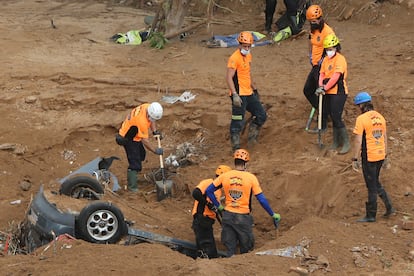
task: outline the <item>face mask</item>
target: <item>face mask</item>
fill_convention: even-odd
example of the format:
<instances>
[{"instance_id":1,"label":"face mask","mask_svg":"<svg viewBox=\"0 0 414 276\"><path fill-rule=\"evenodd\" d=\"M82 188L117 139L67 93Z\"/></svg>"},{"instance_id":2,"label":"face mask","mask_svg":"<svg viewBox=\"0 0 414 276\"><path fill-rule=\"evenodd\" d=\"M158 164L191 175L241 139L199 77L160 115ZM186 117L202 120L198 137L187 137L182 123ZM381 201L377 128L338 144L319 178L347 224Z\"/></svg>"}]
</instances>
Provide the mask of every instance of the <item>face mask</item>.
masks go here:
<instances>
[{"instance_id":1,"label":"face mask","mask_svg":"<svg viewBox=\"0 0 414 276\"><path fill-rule=\"evenodd\" d=\"M246 56L247 55L250 53L250 50L241 49L240 51L242 55Z\"/></svg>"},{"instance_id":2,"label":"face mask","mask_svg":"<svg viewBox=\"0 0 414 276\"><path fill-rule=\"evenodd\" d=\"M326 51L327 56L330 58L331 58L335 55L336 51L337 50L328 50L330 51Z\"/></svg>"},{"instance_id":3,"label":"face mask","mask_svg":"<svg viewBox=\"0 0 414 276\"><path fill-rule=\"evenodd\" d=\"M312 23L310 24L311 28L311 31L319 30L321 26L321 24L319 23Z\"/></svg>"}]
</instances>

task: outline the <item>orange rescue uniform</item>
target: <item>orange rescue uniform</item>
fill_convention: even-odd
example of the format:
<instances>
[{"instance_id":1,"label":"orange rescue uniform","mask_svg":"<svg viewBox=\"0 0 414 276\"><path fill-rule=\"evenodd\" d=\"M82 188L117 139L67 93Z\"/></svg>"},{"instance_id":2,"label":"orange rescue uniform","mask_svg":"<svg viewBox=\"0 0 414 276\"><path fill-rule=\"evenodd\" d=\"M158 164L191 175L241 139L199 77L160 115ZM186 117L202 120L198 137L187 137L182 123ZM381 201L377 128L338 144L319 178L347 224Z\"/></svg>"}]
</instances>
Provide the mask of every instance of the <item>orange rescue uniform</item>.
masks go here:
<instances>
[{"instance_id":1,"label":"orange rescue uniform","mask_svg":"<svg viewBox=\"0 0 414 276\"><path fill-rule=\"evenodd\" d=\"M347 64L346 60L344 56L338 52L336 52L335 56L332 58L325 57L323 61L321 66L320 73L324 73L324 79L330 79L336 72L341 74L337 83L332 87L326 91L326 94L338 94L338 90L343 94L348 94L348 88L346 83L347 75Z\"/></svg>"},{"instance_id":2,"label":"orange rescue uniform","mask_svg":"<svg viewBox=\"0 0 414 276\"><path fill-rule=\"evenodd\" d=\"M241 214L249 214L251 211L251 201L252 195L257 195L263 192L256 176L248 172L244 171L235 170L231 170L231 171L224 173L218 177L213 181L213 185L218 188L222 187L225 197L225 210L231 212Z\"/></svg>"},{"instance_id":3,"label":"orange rescue uniform","mask_svg":"<svg viewBox=\"0 0 414 276\"><path fill-rule=\"evenodd\" d=\"M357 117L356 122L353 133L357 135L363 135L365 132L365 137L367 156L369 162L373 162L385 159L386 151L385 145L386 127L386 122L383 116L375 110L371 110L362 114Z\"/></svg>"},{"instance_id":4,"label":"orange rescue uniform","mask_svg":"<svg viewBox=\"0 0 414 276\"><path fill-rule=\"evenodd\" d=\"M329 34L334 34L334 32L331 27L329 27L325 22L321 33L319 30L316 30L310 34L311 50L311 62L313 66L318 65L318 64L322 58L323 50L324 52L323 42L324 38Z\"/></svg>"},{"instance_id":5,"label":"orange rescue uniform","mask_svg":"<svg viewBox=\"0 0 414 276\"><path fill-rule=\"evenodd\" d=\"M133 109L124 121L118 133L124 138L130 127L134 126L138 127L138 133L134 136L133 141L139 142L143 138L149 138L149 129L151 125L151 121L148 119L147 110L150 104L149 103L145 103Z\"/></svg>"},{"instance_id":6,"label":"orange rescue uniform","mask_svg":"<svg viewBox=\"0 0 414 276\"><path fill-rule=\"evenodd\" d=\"M213 179L206 179L204 180L203 180L195 187L198 188L204 195L207 188L213 181ZM203 215L213 219L217 218L216 217L216 213L211 210L206 206L204 210ZM199 202L196 200L193 207L192 213L193 217L197 212L197 209ZM217 200L220 202L220 198L222 194L221 190L216 190L214 194L215 194ZM208 202L212 202L211 201L207 196L206 199Z\"/></svg>"},{"instance_id":7,"label":"orange rescue uniform","mask_svg":"<svg viewBox=\"0 0 414 276\"><path fill-rule=\"evenodd\" d=\"M228 61L227 67L236 70L233 80L236 90L238 90L238 94L241 96L248 96L254 94L251 86L251 74L250 70L251 66L252 56L250 53L248 55L244 56L241 54L239 48L231 55ZM229 95L231 95L232 91L229 91Z\"/></svg>"}]
</instances>

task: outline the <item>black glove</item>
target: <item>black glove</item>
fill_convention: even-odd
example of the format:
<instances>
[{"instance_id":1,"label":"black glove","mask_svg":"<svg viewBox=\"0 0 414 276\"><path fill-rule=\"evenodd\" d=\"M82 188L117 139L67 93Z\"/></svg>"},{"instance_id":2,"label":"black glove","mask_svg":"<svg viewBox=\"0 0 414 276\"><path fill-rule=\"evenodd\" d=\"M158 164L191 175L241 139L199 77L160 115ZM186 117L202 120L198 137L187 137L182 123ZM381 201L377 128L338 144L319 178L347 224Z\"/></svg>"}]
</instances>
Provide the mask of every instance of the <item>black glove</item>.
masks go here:
<instances>
[{"instance_id":1,"label":"black glove","mask_svg":"<svg viewBox=\"0 0 414 276\"><path fill-rule=\"evenodd\" d=\"M163 155L163 148L156 148L155 150L155 154L158 155Z\"/></svg>"},{"instance_id":2,"label":"black glove","mask_svg":"<svg viewBox=\"0 0 414 276\"><path fill-rule=\"evenodd\" d=\"M212 202L207 202L206 205L209 209L215 212L217 212L217 206L216 208Z\"/></svg>"},{"instance_id":3,"label":"black glove","mask_svg":"<svg viewBox=\"0 0 414 276\"><path fill-rule=\"evenodd\" d=\"M161 140L162 140L164 136L162 135L161 131L157 130L153 131L152 133L154 136L159 135L160 139Z\"/></svg>"}]
</instances>

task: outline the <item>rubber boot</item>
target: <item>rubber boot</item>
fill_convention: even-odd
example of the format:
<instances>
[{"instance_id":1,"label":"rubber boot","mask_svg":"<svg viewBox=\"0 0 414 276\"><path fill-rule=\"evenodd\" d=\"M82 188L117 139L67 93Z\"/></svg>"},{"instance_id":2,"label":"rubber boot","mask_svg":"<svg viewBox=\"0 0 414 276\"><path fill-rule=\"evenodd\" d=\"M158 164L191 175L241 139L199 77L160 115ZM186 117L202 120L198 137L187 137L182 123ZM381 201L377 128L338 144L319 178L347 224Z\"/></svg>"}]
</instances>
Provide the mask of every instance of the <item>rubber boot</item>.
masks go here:
<instances>
[{"instance_id":1,"label":"rubber boot","mask_svg":"<svg viewBox=\"0 0 414 276\"><path fill-rule=\"evenodd\" d=\"M288 38L292 35L292 32L290 27L287 27L283 29L278 31L273 37L273 41L275 42L279 42Z\"/></svg>"},{"instance_id":2,"label":"rubber boot","mask_svg":"<svg viewBox=\"0 0 414 276\"><path fill-rule=\"evenodd\" d=\"M358 220L356 221L359 222L375 222L376 220L376 216L377 208L376 203L370 205L367 201L366 204L366 215L365 217Z\"/></svg>"},{"instance_id":3,"label":"rubber boot","mask_svg":"<svg viewBox=\"0 0 414 276\"><path fill-rule=\"evenodd\" d=\"M248 138L248 147L253 147L257 142L257 138L259 134L260 127L256 124L252 122L249 127Z\"/></svg>"},{"instance_id":4,"label":"rubber boot","mask_svg":"<svg viewBox=\"0 0 414 276\"><path fill-rule=\"evenodd\" d=\"M339 139L340 141L339 133L339 129L334 127L333 130L333 142L330 147L330 150L336 150L339 146Z\"/></svg>"},{"instance_id":5,"label":"rubber boot","mask_svg":"<svg viewBox=\"0 0 414 276\"><path fill-rule=\"evenodd\" d=\"M231 142L233 153L236 149L240 149L240 134L238 133L232 133L231 136Z\"/></svg>"},{"instance_id":6,"label":"rubber boot","mask_svg":"<svg viewBox=\"0 0 414 276\"><path fill-rule=\"evenodd\" d=\"M342 148L339 152L339 154L346 154L350 149L350 144L349 137L347 131L345 127L343 127L338 129L339 133L340 142L341 140L342 142Z\"/></svg>"},{"instance_id":7,"label":"rubber boot","mask_svg":"<svg viewBox=\"0 0 414 276\"><path fill-rule=\"evenodd\" d=\"M388 217L396 212L396 211L392 206L391 200L390 199L388 195L384 189L383 188L379 190L378 193L379 196L383 202L386 208L386 211L383 215L384 218L390 218Z\"/></svg>"},{"instance_id":8,"label":"rubber boot","mask_svg":"<svg viewBox=\"0 0 414 276\"><path fill-rule=\"evenodd\" d=\"M138 178L138 172L134 170L128 169L127 174L127 178L128 190L135 193L136 192L138 192L138 184L137 186Z\"/></svg>"}]
</instances>

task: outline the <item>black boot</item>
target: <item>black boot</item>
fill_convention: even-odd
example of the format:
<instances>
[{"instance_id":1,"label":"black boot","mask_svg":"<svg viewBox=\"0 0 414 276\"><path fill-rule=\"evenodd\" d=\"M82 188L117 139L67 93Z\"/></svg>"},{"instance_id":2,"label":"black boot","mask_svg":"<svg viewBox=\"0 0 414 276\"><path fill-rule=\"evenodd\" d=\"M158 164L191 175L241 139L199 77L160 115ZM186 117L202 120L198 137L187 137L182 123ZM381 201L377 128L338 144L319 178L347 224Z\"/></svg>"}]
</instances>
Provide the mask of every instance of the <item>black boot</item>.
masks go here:
<instances>
[{"instance_id":1,"label":"black boot","mask_svg":"<svg viewBox=\"0 0 414 276\"><path fill-rule=\"evenodd\" d=\"M248 135L248 148L250 148L254 146L257 142L257 138L259 134L260 128L258 125L252 122L253 123L250 123Z\"/></svg>"},{"instance_id":2,"label":"black boot","mask_svg":"<svg viewBox=\"0 0 414 276\"><path fill-rule=\"evenodd\" d=\"M230 139L231 139L232 151L234 152L235 150L240 148L240 134L238 133L232 133Z\"/></svg>"},{"instance_id":3,"label":"black boot","mask_svg":"<svg viewBox=\"0 0 414 276\"><path fill-rule=\"evenodd\" d=\"M391 200L386 192L382 187L378 192L379 197L380 197L384 204L386 208L386 211L383 215L384 218L388 218L388 217L396 212L396 211L392 206Z\"/></svg>"},{"instance_id":4,"label":"black boot","mask_svg":"<svg viewBox=\"0 0 414 276\"><path fill-rule=\"evenodd\" d=\"M339 134L339 129L334 127L333 130L333 142L330 147L330 150L336 150L339 146L340 135Z\"/></svg>"},{"instance_id":5,"label":"black boot","mask_svg":"<svg viewBox=\"0 0 414 276\"><path fill-rule=\"evenodd\" d=\"M367 201L366 203L366 216L363 218L357 220L357 222L375 222L376 220L377 204L369 204Z\"/></svg>"},{"instance_id":6,"label":"black boot","mask_svg":"<svg viewBox=\"0 0 414 276\"><path fill-rule=\"evenodd\" d=\"M342 143L342 148L339 152L339 154L345 154L350 150L350 146L349 137L347 131L348 130L344 127L338 129L339 133L339 138Z\"/></svg>"}]
</instances>

